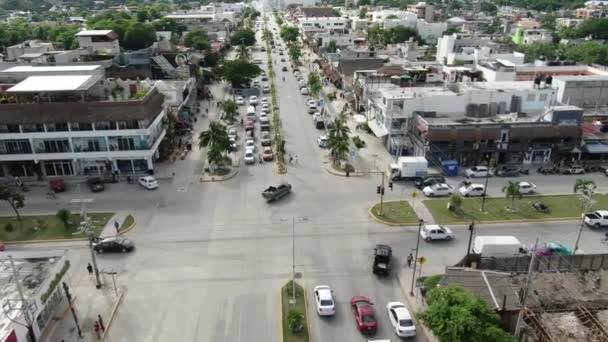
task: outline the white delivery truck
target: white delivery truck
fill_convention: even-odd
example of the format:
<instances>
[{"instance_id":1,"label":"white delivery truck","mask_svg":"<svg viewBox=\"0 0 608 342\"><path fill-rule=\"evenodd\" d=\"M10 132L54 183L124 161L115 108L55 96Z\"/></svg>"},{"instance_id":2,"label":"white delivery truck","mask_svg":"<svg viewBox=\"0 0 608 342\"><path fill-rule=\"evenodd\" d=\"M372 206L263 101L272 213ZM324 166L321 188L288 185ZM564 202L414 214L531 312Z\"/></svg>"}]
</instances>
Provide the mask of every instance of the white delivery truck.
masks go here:
<instances>
[{"instance_id":1,"label":"white delivery truck","mask_svg":"<svg viewBox=\"0 0 608 342\"><path fill-rule=\"evenodd\" d=\"M476 236L474 240L472 249L474 254L481 254L482 257L508 257L517 256L525 250L520 241L515 236Z\"/></svg>"},{"instance_id":2,"label":"white delivery truck","mask_svg":"<svg viewBox=\"0 0 608 342\"><path fill-rule=\"evenodd\" d=\"M391 163L389 166L389 170L391 179L395 180L402 179L410 179L423 177L427 175L428 169L428 162L425 157L417 156L415 157L411 156L406 157L399 157L396 163Z\"/></svg>"}]
</instances>

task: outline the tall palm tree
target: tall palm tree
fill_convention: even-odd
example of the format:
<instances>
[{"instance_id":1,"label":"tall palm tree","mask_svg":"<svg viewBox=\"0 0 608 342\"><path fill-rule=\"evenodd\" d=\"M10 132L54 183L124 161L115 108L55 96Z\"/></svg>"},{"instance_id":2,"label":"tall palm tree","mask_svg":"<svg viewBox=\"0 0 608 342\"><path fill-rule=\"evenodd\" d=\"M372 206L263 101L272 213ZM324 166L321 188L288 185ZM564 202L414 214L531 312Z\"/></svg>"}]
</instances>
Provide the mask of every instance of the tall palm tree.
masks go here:
<instances>
[{"instance_id":1,"label":"tall palm tree","mask_svg":"<svg viewBox=\"0 0 608 342\"><path fill-rule=\"evenodd\" d=\"M596 189L596 184L594 181L587 179L581 178L577 178L574 187L574 193L580 193L587 197L587 198L591 198L593 196Z\"/></svg>"},{"instance_id":2,"label":"tall palm tree","mask_svg":"<svg viewBox=\"0 0 608 342\"><path fill-rule=\"evenodd\" d=\"M308 75L308 80L307 84L309 88L311 94L315 97L319 94L322 89L322 85L321 80L318 73L317 72L313 72Z\"/></svg>"},{"instance_id":3,"label":"tall palm tree","mask_svg":"<svg viewBox=\"0 0 608 342\"><path fill-rule=\"evenodd\" d=\"M349 136L350 130L346 123L344 116L339 116L334 119L333 124L329 129L328 146L332 152L336 157L334 161L336 163L341 160L345 159L346 155L349 151L350 144L349 141Z\"/></svg>"},{"instance_id":4,"label":"tall palm tree","mask_svg":"<svg viewBox=\"0 0 608 342\"><path fill-rule=\"evenodd\" d=\"M207 159L210 165L220 165L223 161L224 155L229 151L230 143L227 128L218 121L211 121L207 130L200 133L198 140L199 148L208 148L207 153Z\"/></svg>"},{"instance_id":5,"label":"tall palm tree","mask_svg":"<svg viewBox=\"0 0 608 342\"><path fill-rule=\"evenodd\" d=\"M250 56L249 57L249 52L244 44L241 44L238 49L236 57L238 59L246 61L249 60Z\"/></svg>"},{"instance_id":6,"label":"tall palm tree","mask_svg":"<svg viewBox=\"0 0 608 342\"><path fill-rule=\"evenodd\" d=\"M515 198L521 199L522 195L519 189L519 185L517 182L509 181L502 189L502 190L506 195L507 199L511 198L511 209L515 208L514 207L514 202Z\"/></svg>"},{"instance_id":7,"label":"tall palm tree","mask_svg":"<svg viewBox=\"0 0 608 342\"><path fill-rule=\"evenodd\" d=\"M223 105L223 110L225 114L225 120L230 121L230 122L234 121L234 117L238 112L238 106L235 101L231 100L226 100Z\"/></svg>"}]
</instances>

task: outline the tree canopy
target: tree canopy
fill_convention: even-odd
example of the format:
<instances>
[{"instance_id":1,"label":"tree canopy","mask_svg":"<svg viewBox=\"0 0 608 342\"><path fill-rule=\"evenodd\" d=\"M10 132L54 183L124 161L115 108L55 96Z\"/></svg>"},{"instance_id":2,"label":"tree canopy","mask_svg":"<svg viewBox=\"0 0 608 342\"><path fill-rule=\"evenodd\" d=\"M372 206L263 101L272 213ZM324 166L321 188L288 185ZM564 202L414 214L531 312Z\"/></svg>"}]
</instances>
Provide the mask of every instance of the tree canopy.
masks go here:
<instances>
[{"instance_id":1,"label":"tree canopy","mask_svg":"<svg viewBox=\"0 0 608 342\"><path fill-rule=\"evenodd\" d=\"M63 43L63 48L67 49L76 48L75 35L80 29L79 25L59 23L55 24L45 23L32 24L21 19L17 19L6 23L0 23L0 46L9 46L17 44L29 39L38 39L47 41Z\"/></svg>"},{"instance_id":2,"label":"tree canopy","mask_svg":"<svg viewBox=\"0 0 608 342\"><path fill-rule=\"evenodd\" d=\"M403 26L397 26L388 30L390 41L392 44L401 43L408 41L412 36L416 41L420 42L421 40L420 36L416 30L412 28Z\"/></svg>"},{"instance_id":3,"label":"tree canopy","mask_svg":"<svg viewBox=\"0 0 608 342\"><path fill-rule=\"evenodd\" d=\"M206 50L210 48L210 44L209 44L207 32L199 29L195 29L187 33L184 38L184 42L186 46L199 50Z\"/></svg>"},{"instance_id":4,"label":"tree canopy","mask_svg":"<svg viewBox=\"0 0 608 342\"><path fill-rule=\"evenodd\" d=\"M517 50L526 54L526 60L529 61L542 57L551 60L558 58L561 60L569 60L586 64L591 64L595 63L603 65L608 65L608 46L597 42L587 42L580 44L571 44L567 45L563 44L546 43L544 44L538 43L518 46Z\"/></svg>"},{"instance_id":5,"label":"tree canopy","mask_svg":"<svg viewBox=\"0 0 608 342\"><path fill-rule=\"evenodd\" d=\"M235 60L231 61L226 61L217 68L217 73L220 77L222 79L230 83L233 88L240 88L247 87L253 78L257 77L261 73L261 69L256 65L243 60Z\"/></svg>"},{"instance_id":6,"label":"tree canopy","mask_svg":"<svg viewBox=\"0 0 608 342\"><path fill-rule=\"evenodd\" d=\"M428 296L428 308L417 315L420 320L429 328L440 341L457 341L480 342L492 341L497 342L510 342L515 341L513 337L498 327L498 315L490 309L486 303L470 294L457 285L431 289Z\"/></svg>"},{"instance_id":7,"label":"tree canopy","mask_svg":"<svg viewBox=\"0 0 608 342\"><path fill-rule=\"evenodd\" d=\"M175 33L178 32L177 24L175 20L171 18L161 18L160 20L156 21L153 23L154 27L157 31L170 31Z\"/></svg>"},{"instance_id":8,"label":"tree canopy","mask_svg":"<svg viewBox=\"0 0 608 342\"><path fill-rule=\"evenodd\" d=\"M280 32L280 37L287 43L293 42L297 41L299 34L299 30L297 27L284 25L281 29Z\"/></svg>"},{"instance_id":9,"label":"tree canopy","mask_svg":"<svg viewBox=\"0 0 608 342\"><path fill-rule=\"evenodd\" d=\"M254 31L250 29L240 29L242 30L238 30L233 33L230 40L231 44L235 46L238 45L252 46L255 44L256 40L255 35L255 31Z\"/></svg>"},{"instance_id":10,"label":"tree canopy","mask_svg":"<svg viewBox=\"0 0 608 342\"><path fill-rule=\"evenodd\" d=\"M130 25L127 29L125 34L125 38L121 44L123 46L128 49L132 50L136 50L141 49L148 47L153 44L156 40L156 34L154 28L151 26L153 25L137 22Z\"/></svg>"}]
</instances>

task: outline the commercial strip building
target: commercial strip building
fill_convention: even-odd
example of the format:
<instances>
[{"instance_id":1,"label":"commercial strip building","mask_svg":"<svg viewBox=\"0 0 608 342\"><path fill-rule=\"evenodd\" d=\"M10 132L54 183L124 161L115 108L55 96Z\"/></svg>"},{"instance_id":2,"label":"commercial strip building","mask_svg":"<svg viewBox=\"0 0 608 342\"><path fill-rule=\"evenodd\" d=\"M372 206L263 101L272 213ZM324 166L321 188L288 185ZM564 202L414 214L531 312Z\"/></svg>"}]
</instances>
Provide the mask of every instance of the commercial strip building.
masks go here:
<instances>
[{"instance_id":1,"label":"commercial strip building","mask_svg":"<svg viewBox=\"0 0 608 342\"><path fill-rule=\"evenodd\" d=\"M164 97L155 87L143 82L127 83L105 78L98 74L86 75L59 75L29 76L14 85L4 87L3 96L10 99L9 103L0 103L0 115L3 119L0 125L0 177L14 176L29 177L91 175L105 175L118 172L125 174L153 172L154 162L159 157L158 148L166 132L162 122L167 112L163 105Z\"/></svg>"}]
</instances>

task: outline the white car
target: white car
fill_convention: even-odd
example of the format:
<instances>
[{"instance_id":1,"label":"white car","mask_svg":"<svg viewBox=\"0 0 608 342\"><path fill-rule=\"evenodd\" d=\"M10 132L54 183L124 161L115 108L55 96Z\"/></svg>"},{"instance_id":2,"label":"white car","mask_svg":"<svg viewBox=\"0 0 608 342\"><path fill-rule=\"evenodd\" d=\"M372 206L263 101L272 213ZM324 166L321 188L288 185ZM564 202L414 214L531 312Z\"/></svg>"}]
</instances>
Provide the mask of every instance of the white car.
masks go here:
<instances>
[{"instance_id":1,"label":"white car","mask_svg":"<svg viewBox=\"0 0 608 342\"><path fill-rule=\"evenodd\" d=\"M267 103L263 103L261 106L261 110L266 111L268 111L269 107L269 104Z\"/></svg>"},{"instance_id":2,"label":"white car","mask_svg":"<svg viewBox=\"0 0 608 342\"><path fill-rule=\"evenodd\" d=\"M245 153L244 158L245 163L247 164L251 164L255 163L255 155L253 151L249 150L248 149Z\"/></svg>"},{"instance_id":3,"label":"white car","mask_svg":"<svg viewBox=\"0 0 608 342\"><path fill-rule=\"evenodd\" d=\"M230 128L228 134L230 139L231 138L235 140L239 139L238 138L238 136L236 128Z\"/></svg>"},{"instance_id":4,"label":"white car","mask_svg":"<svg viewBox=\"0 0 608 342\"><path fill-rule=\"evenodd\" d=\"M446 226L440 225L426 225L421 229L420 234L421 238L428 242L434 240L452 240L455 236L452 230Z\"/></svg>"},{"instance_id":5,"label":"white car","mask_svg":"<svg viewBox=\"0 0 608 342\"><path fill-rule=\"evenodd\" d=\"M492 176L492 175L488 167L484 166L476 166L465 170L465 175L466 177L475 178L484 177L488 177Z\"/></svg>"},{"instance_id":6,"label":"white car","mask_svg":"<svg viewBox=\"0 0 608 342\"><path fill-rule=\"evenodd\" d=\"M328 140L327 136L319 136L317 140L317 143L319 147L323 148L327 148L328 146Z\"/></svg>"},{"instance_id":7,"label":"white car","mask_svg":"<svg viewBox=\"0 0 608 342\"><path fill-rule=\"evenodd\" d=\"M520 194L534 194L536 191L536 185L530 182L523 181L518 183L519 190Z\"/></svg>"},{"instance_id":8,"label":"white car","mask_svg":"<svg viewBox=\"0 0 608 342\"><path fill-rule=\"evenodd\" d=\"M460 187L459 191L462 196L467 197L480 196L484 195L485 191L485 186L482 184L470 184L469 186L465 185L461 187Z\"/></svg>"},{"instance_id":9,"label":"white car","mask_svg":"<svg viewBox=\"0 0 608 342\"><path fill-rule=\"evenodd\" d=\"M154 177L150 176L146 176L144 177L140 177L138 180L139 184L145 188L146 189L150 190L157 189L158 187L158 183L156 179Z\"/></svg>"},{"instance_id":10,"label":"white car","mask_svg":"<svg viewBox=\"0 0 608 342\"><path fill-rule=\"evenodd\" d=\"M309 93L308 89L306 87L302 87L300 91L302 95L308 95Z\"/></svg>"},{"instance_id":11,"label":"white car","mask_svg":"<svg viewBox=\"0 0 608 342\"><path fill-rule=\"evenodd\" d=\"M236 97L236 101L235 99L236 104L240 105L244 105L245 103L245 101L243 97L241 96Z\"/></svg>"},{"instance_id":12,"label":"white car","mask_svg":"<svg viewBox=\"0 0 608 342\"><path fill-rule=\"evenodd\" d=\"M258 103L258 97L253 95L249 97L249 103L252 105L254 105Z\"/></svg>"},{"instance_id":13,"label":"white car","mask_svg":"<svg viewBox=\"0 0 608 342\"><path fill-rule=\"evenodd\" d=\"M261 124L267 123L271 122L270 121L267 115L260 115L259 120Z\"/></svg>"},{"instance_id":14,"label":"white car","mask_svg":"<svg viewBox=\"0 0 608 342\"><path fill-rule=\"evenodd\" d=\"M256 148L256 146L254 140L250 139L247 139L245 143L245 150L248 151L255 152Z\"/></svg>"},{"instance_id":15,"label":"white car","mask_svg":"<svg viewBox=\"0 0 608 342\"><path fill-rule=\"evenodd\" d=\"M262 97L260 100L260 101L262 104L267 103L268 103L268 98L266 97Z\"/></svg>"},{"instance_id":16,"label":"white car","mask_svg":"<svg viewBox=\"0 0 608 342\"><path fill-rule=\"evenodd\" d=\"M399 302L389 302L386 307L389 319L396 335L400 337L412 337L416 335L416 329L412 317L407 309L403 303Z\"/></svg>"},{"instance_id":17,"label":"white car","mask_svg":"<svg viewBox=\"0 0 608 342\"><path fill-rule=\"evenodd\" d=\"M423 188L423 192L425 196L430 197L450 196L454 190L453 187L445 183L439 183L428 186L427 186Z\"/></svg>"},{"instance_id":18,"label":"white car","mask_svg":"<svg viewBox=\"0 0 608 342\"><path fill-rule=\"evenodd\" d=\"M321 118L321 113L317 112L315 112L312 117L313 119L313 121L317 119Z\"/></svg>"},{"instance_id":19,"label":"white car","mask_svg":"<svg viewBox=\"0 0 608 342\"><path fill-rule=\"evenodd\" d=\"M314 288L313 293L316 305L316 309L317 313L321 316L331 316L335 314L335 301L333 300L332 291L330 287L325 285L319 285Z\"/></svg>"},{"instance_id":20,"label":"white car","mask_svg":"<svg viewBox=\"0 0 608 342\"><path fill-rule=\"evenodd\" d=\"M269 93L271 89L270 90L270 86L266 85L264 85L262 89L264 93Z\"/></svg>"},{"instance_id":21,"label":"white car","mask_svg":"<svg viewBox=\"0 0 608 342\"><path fill-rule=\"evenodd\" d=\"M298 82L301 87L305 87L307 85L306 80L305 82L302 78L302 80L299 80Z\"/></svg>"}]
</instances>

